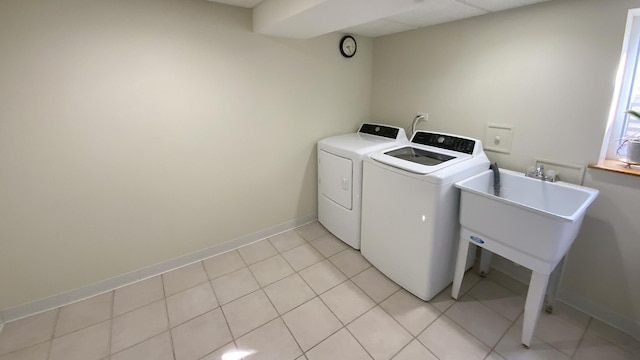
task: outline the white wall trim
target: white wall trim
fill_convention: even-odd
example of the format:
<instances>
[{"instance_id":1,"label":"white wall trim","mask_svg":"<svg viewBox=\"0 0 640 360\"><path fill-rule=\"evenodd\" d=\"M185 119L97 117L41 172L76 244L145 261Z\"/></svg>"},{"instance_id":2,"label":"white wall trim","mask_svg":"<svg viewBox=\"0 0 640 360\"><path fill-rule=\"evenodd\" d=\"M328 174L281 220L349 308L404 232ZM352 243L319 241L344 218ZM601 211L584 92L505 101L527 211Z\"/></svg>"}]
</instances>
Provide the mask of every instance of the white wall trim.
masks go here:
<instances>
[{"instance_id":1,"label":"white wall trim","mask_svg":"<svg viewBox=\"0 0 640 360\"><path fill-rule=\"evenodd\" d=\"M596 304L577 294L564 290L560 288L556 295L556 300L575 308L594 318L599 320L615 328L628 334L638 340L640 340L640 323L631 319L625 318L618 314L600 305ZM494 255L492 262L492 267L501 272L527 285L529 281L531 271L508 260Z\"/></svg>"},{"instance_id":2,"label":"white wall trim","mask_svg":"<svg viewBox=\"0 0 640 360\"><path fill-rule=\"evenodd\" d=\"M2 319L6 322L13 321L50 310L122 287L126 285L170 271L237 248L280 233L287 231L316 220L317 212L309 215L281 224L207 248L137 270L66 292L7 309L0 310L0 332L3 324Z\"/></svg>"}]
</instances>

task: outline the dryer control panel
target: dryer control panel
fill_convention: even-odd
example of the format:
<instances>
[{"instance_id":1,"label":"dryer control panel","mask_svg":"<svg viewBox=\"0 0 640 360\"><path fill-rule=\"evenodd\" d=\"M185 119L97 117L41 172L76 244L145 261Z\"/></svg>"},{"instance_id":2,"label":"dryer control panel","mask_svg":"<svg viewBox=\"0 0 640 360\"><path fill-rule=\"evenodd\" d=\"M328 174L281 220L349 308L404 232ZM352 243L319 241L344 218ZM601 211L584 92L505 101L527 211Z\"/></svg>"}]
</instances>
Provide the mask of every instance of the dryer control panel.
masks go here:
<instances>
[{"instance_id":1,"label":"dryer control panel","mask_svg":"<svg viewBox=\"0 0 640 360\"><path fill-rule=\"evenodd\" d=\"M414 135L411 142L424 145L460 152L468 154L473 154L476 141L471 139L453 136L446 134L441 134L421 131L417 131Z\"/></svg>"},{"instance_id":2,"label":"dryer control panel","mask_svg":"<svg viewBox=\"0 0 640 360\"><path fill-rule=\"evenodd\" d=\"M388 138L393 139L400 139L398 137L400 129L396 127L375 124L363 123L360 128L358 132L366 134L379 136Z\"/></svg>"}]
</instances>

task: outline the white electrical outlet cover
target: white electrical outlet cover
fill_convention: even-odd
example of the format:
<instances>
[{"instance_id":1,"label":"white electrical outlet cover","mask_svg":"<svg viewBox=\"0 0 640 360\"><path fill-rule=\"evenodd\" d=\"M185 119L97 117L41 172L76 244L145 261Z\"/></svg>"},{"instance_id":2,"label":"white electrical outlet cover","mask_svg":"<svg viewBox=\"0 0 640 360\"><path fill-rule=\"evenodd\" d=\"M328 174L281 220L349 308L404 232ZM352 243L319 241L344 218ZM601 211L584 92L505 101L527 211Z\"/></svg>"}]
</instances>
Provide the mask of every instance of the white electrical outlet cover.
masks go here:
<instances>
[{"instance_id":1,"label":"white electrical outlet cover","mask_svg":"<svg viewBox=\"0 0 640 360\"><path fill-rule=\"evenodd\" d=\"M508 154L511 152L512 141L513 137L513 130L514 126L512 125L495 124L489 123L487 125L485 137L483 142L484 150Z\"/></svg>"}]
</instances>

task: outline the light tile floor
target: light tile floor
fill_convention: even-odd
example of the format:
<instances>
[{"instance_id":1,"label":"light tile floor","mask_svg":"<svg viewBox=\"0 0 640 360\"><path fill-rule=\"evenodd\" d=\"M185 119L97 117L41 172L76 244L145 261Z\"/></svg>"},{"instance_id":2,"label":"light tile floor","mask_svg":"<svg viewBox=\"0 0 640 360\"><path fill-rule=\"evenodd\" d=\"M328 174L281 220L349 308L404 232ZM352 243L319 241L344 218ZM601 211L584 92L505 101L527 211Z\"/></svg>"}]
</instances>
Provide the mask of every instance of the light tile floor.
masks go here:
<instances>
[{"instance_id":1,"label":"light tile floor","mask_svg":"<svg viewBox=\"0 0 640 360\"><path fill-rule=\"evenodd\" d=\"M449 287L429 302L419 300L388 279L369 264L360 254L345 245L316 222L224 254L57 309L6 324L0 336L0 360L233 360L242 359L307 360L372 359L417 360L451 359L478 360L523 359L640 359L640 342L574 309L559 304L552 315L542 313L532 348L524 349L520 342L525 286L496 271L484 280L471 271L465 275L460 301L451 300Z\"/></svg>"}]
</instances>

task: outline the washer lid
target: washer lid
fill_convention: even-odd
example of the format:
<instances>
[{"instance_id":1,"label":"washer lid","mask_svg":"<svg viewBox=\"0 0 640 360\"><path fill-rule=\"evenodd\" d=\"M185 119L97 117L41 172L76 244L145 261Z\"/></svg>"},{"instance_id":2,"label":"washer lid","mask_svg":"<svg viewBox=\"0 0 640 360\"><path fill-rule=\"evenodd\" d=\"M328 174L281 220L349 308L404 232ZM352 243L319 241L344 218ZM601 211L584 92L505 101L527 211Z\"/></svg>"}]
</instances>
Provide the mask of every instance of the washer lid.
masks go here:
<instances>
[{"instance_id":1,"label":"washer lid","mask_svg":"<svg viewBox=\"0 0 640 360\"><path fill-rule=\"evenodd\" d=\"M416 131L413 135L410 144L398 146L390 149L386 149L372 154L371 158L379 162L414 173L424 175L455 165L472 158L476 155L483 154L482 145L480 141L475 139L443 133L437 133L425 131Z\"/></svg>"},{"instance_id":2,"label":"washer lid","mask_svg":"<svg viewBox=\"0 0 640 360\"><path fill-rule=\"evenodd\" d=\"M474 156L433 147L412 144L409 146L403 145L371 154L372 159L381 163L413 173L422 175L426 175L457 164L473 158Z\"/></svg>"},{"instance_id":3,"label":"washer lid","mask_svg":"<svg viewBox=\"0 0 640 360\"><path fill-rule=\"evenodd\" d=\"M389 151L385 152L385 154L396 158L404 160L423 165L431 166L438 165L445 162L456 158L456 157L439 153L417 148L409 146L399 148Z\"/></svg>"}]
</instances>

